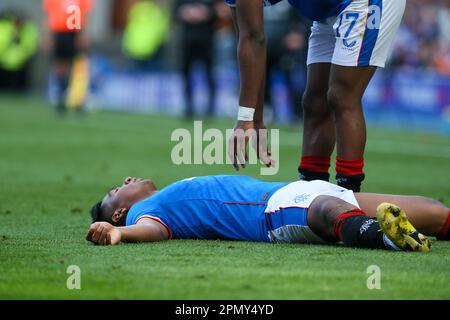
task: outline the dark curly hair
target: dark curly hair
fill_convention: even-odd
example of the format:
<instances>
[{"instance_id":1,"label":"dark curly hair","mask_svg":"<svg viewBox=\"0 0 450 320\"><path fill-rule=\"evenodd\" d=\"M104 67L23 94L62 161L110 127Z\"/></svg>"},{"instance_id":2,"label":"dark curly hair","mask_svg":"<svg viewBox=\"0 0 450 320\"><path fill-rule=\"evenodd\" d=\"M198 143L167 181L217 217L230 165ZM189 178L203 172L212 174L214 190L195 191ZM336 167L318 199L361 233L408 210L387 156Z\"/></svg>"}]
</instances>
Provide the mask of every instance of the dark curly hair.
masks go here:
<instances>
[{"instance_id":1,"label":"dark curly hair","mask_svg":"<svg viewBox=\"0 0 450 320\"><path fill-rule=\"evenodd\" d=\"M102 221L102 201L100 201L94 205L91 209L90 214L91 212L92 223L99 222L97 221Z\"/></svg>"}]
</instances>

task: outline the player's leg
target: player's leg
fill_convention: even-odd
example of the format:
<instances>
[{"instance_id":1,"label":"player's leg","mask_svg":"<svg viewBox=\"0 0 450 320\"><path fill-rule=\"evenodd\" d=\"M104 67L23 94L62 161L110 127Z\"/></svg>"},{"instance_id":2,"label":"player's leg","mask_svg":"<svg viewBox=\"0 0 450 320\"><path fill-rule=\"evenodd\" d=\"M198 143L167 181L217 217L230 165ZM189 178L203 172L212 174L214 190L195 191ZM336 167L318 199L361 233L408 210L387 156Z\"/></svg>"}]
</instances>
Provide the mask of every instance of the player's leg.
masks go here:
<instances>
[{"instance_id":1,"label":"player's leg","mask_svg":"<svg viewBox=\"0 0 450 320\"><path fill-rule=\"evenodd\" d=\"M308 225L316 235L329 242L336 242L340 241L339 237L334 230L334 223L339 216L345 212L354 212L354 215L363 215L363 213L358 211L357 207L341 199L330 196L318 196L311 204L308 210L308 218L307 216Z\"/></svg>"},{"instance_id":2,"label":"player's leg","mask_svg":"<svg viewBox=\"0 0 450 320\"><path fill-rule=\"evenodd\" d=\"M328 97L328 102L333 111L336 123L337 153L336 169L337 173L337 181L339 185L359 192L361 183L364 179L363 166L363 160L366 138L365 124L361 104L363 94L377 67L384 67L388 55L401 21L405 7L405 0L354 0L349 5L338 17L334 24L336 39L331 70Z\"/></svg>"},{"instance_id":3,"label":"player's leg","mask_svg":"<svg viewBox=\"0 0 450 320\"><path fill-rule=\"evenodd\" d=\"M71 68L71 61L66 59L55 59L53 66L56 78L57 84L57 111L59 115L64 114L67 109L66 102L67 92L69 87L69 83Z\"/></svg>"},{"instance_id":4,"label":"player's leg","mask_svg":"<svg viewBox=\"0 0 450 320\"><path fill-rule=\"evenodd\" d=\"M429 198L416 196L385 195L381 194L361 193L355 193L355 196L362 210L368 213L368 215L374 217L376 214L377 207L381 202L386 202L394 204L402 208L406 213L412 224L422 233L431 236L437 236L438 239L443 240L450 240L449 228L450 226L450 209L440 202Z\"/></svg>"},{"instance_id":5,"label":"player's leg","mask_svg":"<svg viewBox=\"0 0 450 320\"><path fill-rule=\"evenodd\" d=\"M336 65L332 65L330 75L330 86L327 95L328 103L334 114L337 151L336 168L337 175L336 178L338 185L359 193L361 184L364 179L363 166L363 162L366 140L366 127L364 115L362 107L362 97L368 85L376 70L376 67L345 67Z\"/></svg>"},{"instance_id":6,"label":"player's leg","mask_svg":"<svg viewBox=\"0 0 450 320\"><path fill-rule=\"evenodd\" d=\"M420 251L427 252L430 248L430 243L423 235L419 234L409 222L404 215L399 215L400 209L393 206L386 206L379 210L384 215L378 214L379 221L366 215L364 211L349 203L341 199L330 196L318 196L311 204L308 211L307 222L312 231L325 240L331 242L341 241L347 246L352 247L378 249Z\"/></svg>"},{"instance_id":7,"label":"player's leg","mask_svg":"<svg viewBox=\"0 0 450 320\"><path fill-rule=\"evenodd\" d=\"M298 170L300 175L300 179L305 181L318 180L329 181L329 175L330 157L334 149L335 141L333 117L328 105L327 98L328 86L331 63L334 50L334 45L335 39L332 27L324 23L314 22L311 31L311 35L309 41L308 56L307 83L302 103L304 121L302 155Z\"/></svg>"},{"instance_id":8,"label":"player's leg","mask_svg":"<svg viewBox=\"0 0 450 320\"><path fill-rule=\"evenodd\" d=\"M75 37L73 33L53 33L54 41L53 64L53 70L56 78L57 86L57 111L61 116L66 110L66 97L69 85L69 82L72 65L76 53L75 42Z\"/></svg>"}]
</instances>

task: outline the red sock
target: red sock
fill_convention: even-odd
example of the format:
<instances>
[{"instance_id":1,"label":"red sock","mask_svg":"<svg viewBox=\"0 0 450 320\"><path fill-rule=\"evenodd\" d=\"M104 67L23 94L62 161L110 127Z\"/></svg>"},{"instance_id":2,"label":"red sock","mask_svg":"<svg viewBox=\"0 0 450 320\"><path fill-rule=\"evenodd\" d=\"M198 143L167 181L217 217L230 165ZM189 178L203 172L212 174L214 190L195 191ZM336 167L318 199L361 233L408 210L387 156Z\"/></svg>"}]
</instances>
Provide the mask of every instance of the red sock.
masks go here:
<instances>
[{"instance_id":1,"label":"red sock","mask_svg":"<svg viewBox=\"0 0 450 320\"><path fill-rule=\"evenodd\" d=\"M360 209L353 209L353 210L345 212L341 214L335 219L334 224L334 233L337 239L338 238L341 242L342 240L342 226L344 221L348 218L354 216L359 216L361 215L366 216L366 213Z\"/></svg>"},{"instance_id":2,"label":"red sock","mask_svg":"<svg viewBox=\"0 0 450 320\"><path fill-rule=\"evenodd\" d=\"M446 221L443 227L436 237L439 240L450 240L450 236L449 232L450 226L450 210L449 212Z\"/></svg>"},{"instance_id":3,"label":"red sock","mask_svg":"<svg viewBox=\"0 0 450 320\"><path fill-rule=\"evenodd\" d=\"M308 156L302 156L301 158L301 162L299 165L299 169L311 172L326 173L328 173L330 165L330 157Z\"/></svg>"},{"instance_id":4,"label":"red sock","mask_svg":"<svg viewBox=\"0 0 450 320\"><path fill-rule=\"evenodd\" d=\"M348 176L360 175L363 174L364 160L364 158L354 159L353 160L345 159L338 157L336 159L336 170L337 174Z\"/></svg>"}]
</instances>

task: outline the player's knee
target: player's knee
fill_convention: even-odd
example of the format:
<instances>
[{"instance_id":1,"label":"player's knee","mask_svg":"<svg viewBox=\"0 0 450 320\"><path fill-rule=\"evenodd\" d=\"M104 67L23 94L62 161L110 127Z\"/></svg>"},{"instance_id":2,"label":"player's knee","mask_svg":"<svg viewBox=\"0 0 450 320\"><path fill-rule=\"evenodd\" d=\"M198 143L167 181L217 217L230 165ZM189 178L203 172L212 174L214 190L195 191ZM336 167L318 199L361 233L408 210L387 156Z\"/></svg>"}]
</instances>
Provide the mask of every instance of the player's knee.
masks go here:
<instances>
[{"instance_id":1,"label":"player's knee","mask_svg":"<svg viewBox=\"0 0 450 320\"><path fill-rule=\"evenodd\" d=\"M332 242L336 241L336 237L334 229L335 220L344 212L354 209L355 207L341 199L330 196L318 196L313 202L310 207L308 214L308 224L314 232L325 240Z\"/></svg>"},{"instance_id":2,"label":"player's knee","mask_svg":"<svg viewBox=\"0 0 450 320\"><path fill-rule=\"evenodd\" d=\"M319 196L312 203L310 208L311 212L320 223L324 225L331 226L333 222L336 218L341 212L338 208L346 207L347 203L340 199L330 196Z\"/></svg>"},{"instance_id":3,"label":"player's knee","mask_svg":"<svg viewBox=\"0 0 450 320\"><path fill-rule=\"evenodd\" d=\"M444 217L448 214L448 210L449 208L439 201L431 198L418 196L417 199L422 202L427 209L426 211L428 212L430 216L434 216L438 218L443 217Z\"/></svg>"},{"instance_id":4,"label":"player's knee","mask_svg":"<svg viewBox=\"0 0 450 320\"><path fill-rule=\"evenodd\" d=\"M250 29L240 30L240 36L239 40L242 41L250 41L259 45L265 45L267 40L264 31L258 30L260 29L256 29L248 28Z\"/></svg>"},{"instance_id":5,"label":"player's knee","mask_svg":"<svg viewBox=\"0 0 450 320\"><path fill-rule=\"evenodd\" d=\"M320 121L330 116L330 114L327 101L326 92L307 90L303 96L302 101L302 105L305 119Z\"/></svg>"},{"instance_id":6,"label":"player's knee","mask_svg":"<svg viewBox=\"0 0 450 320\"><path fill-rule=\"evenodd\" d=\"M442 228L447 220L449 212L449 208L439 201L430 198L424 197L416 197L417 203L422 203L421 207L428 227L428 234L437 234Z\"/></svg>"},{"instance_id":7,"label":"player's knee","mask_svg":"<svg viewBox=\"0 0 450 320\"><path fill-rule=\"evenodd\" d=\"M324 239L333 239L332 224L330 214L330 204L329 200L327 196L320 196L314 200L309 209L308 214L308 225L316 234Z\"/></svg>"},{"instance_id":8,"label":"player's knee","mask_svg":"<svg viewBox=\"0 0 450 320\"><path fill-rule=\"evenodd\" d=\"M342 116L346 116L346 114L351 113L357 108L360 103L358 103L358 99L348 94L344 87L333 87L328 90L327 95L327 101L329 106L333 111L337 117Z\"/></svg>"}]
</instances>

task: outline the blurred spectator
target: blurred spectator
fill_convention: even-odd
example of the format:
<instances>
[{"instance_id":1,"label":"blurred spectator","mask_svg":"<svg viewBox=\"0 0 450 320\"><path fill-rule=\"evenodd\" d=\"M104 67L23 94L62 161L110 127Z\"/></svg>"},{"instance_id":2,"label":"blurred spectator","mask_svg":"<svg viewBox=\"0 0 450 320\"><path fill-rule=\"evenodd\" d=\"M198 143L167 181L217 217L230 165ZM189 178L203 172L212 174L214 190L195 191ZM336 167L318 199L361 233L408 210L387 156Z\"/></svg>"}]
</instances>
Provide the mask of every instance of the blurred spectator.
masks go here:
<instances>
[{"instance_id":1,"label":"blurred spectator","mask_svg":"<svg viewBox=\"0 0 450 320\"><path fill-rule=\"evenodd\" d=\"M294 76L305 78L306 74L307 41L309 26L293 8L292 8L287 1L265 9L264 18L264 26L268 44L267 47L267 79L265 95L265 103L269 105L273 105L272 93L273 89L271 85L274 81L274 75L276 71L281 71L283 75L288 93L289 105L294 108L295 115L301 118L301 100L304 88L299 87L294 84ZM277 110L273 107L273 119L277 120ZM303 74L294 74L299 72Z\"/></svg>"},{"instance_id":2,"label":"blurred spectator","mask_svg":"<svg viewBox=\"0 0 450 320\"><path fill-rule=\"evenodd\" d=\"M404 19L395 44L390 64L395 69L429 69L434 70L443 75L450 75L450 0L408 0Z\"/></svg>"},{"instance_id":3,"label":"blurred spectator","mask_svg":"<svg viewBox=\"0 0 450 320\"><path fill-rule=\"evenodd\" d=\"M168 36L170 17L168 12L153 0L142 0L132 5L128 13L127 22L123 38L123 50L126 56L137 62L141 68L152 67L158 66L158 62L161 58L162 47Z\"/></svg>"},{"instance_id":4,"label":"blurred spectator","mask_svg":"<svg viewBox=\"0 0 450 320\"><path fill-rule=\"evenodd\" d=\"M18 91L25 90L28 85L28 75L30 67L30 63L32 56L36 53L38 45L38 30L36 26L18 13L11 12L0 13L0 90L11 90Z\"/></svg>"},{"instance_id":5,"label":"blurred spectator","mask_svg":"<svg viewBox=\"0 0 450 320\"><path fill-rule=\"evenodd\" d=\"M201 62L204 66L206 70L209 95L208 114L210 116L214 115L215 92L215 85L213 71L213 57L214 29L216 24L217 18L215 10L215 0L175 0L174 11L174 19L179 22L181 29L180 39L181 63L182 71L185 83L185 98L186 106L185 115L188 119L194 115L193 84L191 73L192 67L195 62Z\"/></svg>"},{"instance_id":6,"label":"blurred spectator","mask_svg":"<svg viewBox=\"0 0 450 320\"><path fill-rule=\"evenodd\" d=\"M217 16L216 28L215 29L214 57L216 61L220 62L220 64L216 64L216 68L218 67L236 70L236 46L237 44L235 31L230 8L224 1L219 0L215 2L215 12Z\"/></svg>"},{"instance_id":7,"label":"blurred spectator","mask_svg":"<svg viewBox=\"0 0 450 320\"><path fill-rule=\"evenodd\" d=\"M44 24L44 37L43 48L47 53L51 53L53 61L53 72L55 73L57 81L57 111L60 115L64 114L67 109L67 96L72 67L76 57L83 53L86 53L88 48L88 40L86 31L87 17L92 8L92 0L44 0L43 7L47 17L47 23ZM76 106L79 111L82 106Z\"/></svg>"}]
</instances>

